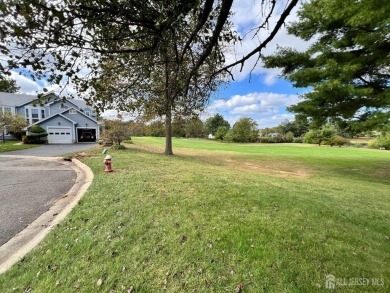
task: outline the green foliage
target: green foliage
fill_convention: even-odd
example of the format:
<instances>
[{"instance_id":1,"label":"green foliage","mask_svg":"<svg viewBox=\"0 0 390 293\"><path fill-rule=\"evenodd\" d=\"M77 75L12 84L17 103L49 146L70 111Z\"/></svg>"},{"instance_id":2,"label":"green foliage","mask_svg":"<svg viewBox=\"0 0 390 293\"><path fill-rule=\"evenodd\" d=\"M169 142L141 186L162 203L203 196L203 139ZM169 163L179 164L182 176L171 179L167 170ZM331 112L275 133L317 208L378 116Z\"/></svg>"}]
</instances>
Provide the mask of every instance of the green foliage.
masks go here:
<instances>
[{"instance_id":1,"label":"green foliage","mask_svg":"<svg viewBox=\"0 0 390 293\"><path fill-rule=\"evenodd\" d=\"M23 143L28 144L40 144L48 142L45 140L41 140L41 138L49 136L45 129L38 125L32 125L28 130L25 137L24 135L22 138Z\"/></svg>"},{"instance_id":2,"label":"green foliage","mask_svg":"<svg viewBox=\"0 0 390 293\"><path fill-rule=\"evenodd\" d=\"M35 133L36 134L41 134L46 133L45 129L38 125L33 125L29 128L28 132L30 133L26 136L29 136L29 134L32 134L33 137Z\"/></svg>"},{"instance_id":3,"label":"green foliage","mask_svg":"<svg viewBox=\"0 0 390 293\"><path fill-rule=\"evenodd\" d=\"M387 133L386 135L379 137L369 142L368 146L369 148L380 149L390 150L390 133Z\"/></svg>"},{"instance_id":4,"label":"green foliage","mask_svg":"<svg viewBox=\"0 0 390 293\"><path fill-rule=\"evenodd\" d=\"M163 137L166 135L166 131L164 123L160 120L157 120L152 122L148 125L147 126L147 131L146 129L147 136L162 137Z\"/></svg>"},{"instance_id":5,"label":"green foliage","mask_svg":"<svg viewBox=\"0 0 390 293\"><path fill-rule=\"evenodd\" d=\"M185 126L186 122L185 119L184 119L180 117L176 117L173 119L172 126L172 135L175 137L186 137L186 133Z\"/></svg>"},{"instance_id":6,"label":"green foliage","mask_svg":"<svg viewBox=\"0 0 390 293\"><path fill-rule=\"evenodd\" d=\"M389 22L390 8L390 1L367 0L363 1L347 0L313 0L304 3L298 13L300 19L288 28L289 33L304 40L315 40L307 50L302 52L289 48L279 48L275 55L263 58L267 68L278 67L283 68L282 75L291 81L295 87L310 87L311 91L301 95L303 101L290 107L290 111L312 118L317 127L322 124L330 117L341 123L352 123L352 128L361 127L370 129L387 122L390 117L390 112L386 110L390 105L390 89L389 76L390 61L388 54L390 45L388 36L390 32Z\"/></svg>"},{"instance_id":7,"label":"green foliage","mask_svg":"<svg viewBox=\"0 0 390 293\"><path fill-rule=\"evenodd\" d=\"M230 130L230 126L229 122L224 119L223 116L217 113L213 117L209 117L205 122L205 126L206 134L211 134L215 136L216 133L218 128L221 126L225 127Z\"/></svg>"},{"instance_id":8,"label":"green foliage","mask_svg":"<svg viewBox=\"0 0 390 293\"><path fill-rule=\"evenodd\" d=\"M305 134L303 141L304 143L315 144L320 144L318 145L325 144L330 144L330 141L333 136L336 135L336 129L333 125L329 124L325 124L319 129L312 129Z\"/></svg>"},{"instance_id":9,"label":"green foliage","mask_svg":"<svg viewBox=\"0 0 390 293\"><path fill-rule=\"evenodd\" d=\"M350 144L350 141L347 139L343 137L338 135L335 135L331 137L330 141L330 145L333 146L337 146L341 147L341 146Z\"/></svg>"},{"instance_id":10,"label":"green foliage","mask_svg":"<svg viewBox=\"0 0 390 293\"><path fill-rule=\"evenodd\" d=\"M105 120L105 129L102 134L100 138L104 141L111 141L115 144L120 145L123 140L131 139L131 132L129 126L129 124L120 120Z\"/></svg>"},{"instance_id":11,"label":"green foliage","mask_svg":"<svg viewBox=\"0 0 390 293\"><path fill-rule=\"evenodd\" d=\"M250 142L254 142L258 141L259 133L259 131L257 127L257 124L253 119L244 117L245 118L240 118L234 125L232 129L227 133L226 132L225 139L226 141L243 142L243 143Z\"/></svg>"},{"instance_id":12,"label":"green foliage","mask_svg":"<svg viewBox=\"0 0 390 293\"><path fill-rule=\"evenodd\" d=\"M187 120L186 119L185 128L185 134L187 138L200 138L205 137L205 131L203 122L197 117L193 118L191 118Z\"/></svg>"},{"instance_id":13,"label":"green foliage","mask_svg":"<svg viewBox=\"0 0 390 293\"><path fill-rule=\"evenodd\" d=\"M15 93L19 91L20 87L18 85L17 87L16 81L12 79L6 78L4 76L0 75L0 92Z\"/></svg>"},{"instance_id":14,"label":"green foliage","mask_svg":"<svg viewBox=\"0 0 390 293\"><path fill-rule=\"evenodd\" d=\"M215 139L224 140L225 135L226 135L229 130L230 129L226 126L219 126L217 129L217 130L215 134Z\"/></svg>"},{"instance_id":15,"label":"green foliage","mask_svg":"<svg viewBox=\"0 0 390 293\"><path fill-rule=\"evenodd\" d=\"M25 131L22 129L29 125L28 124L23 116L18 114L14 115L12 115L12 113L5 112L7 113L0 112L0 126L2 129L5 125L7 129L7 132L14 136L16 139L21 140L23 135L24 135Z\"/></svg>"}]
</instances>

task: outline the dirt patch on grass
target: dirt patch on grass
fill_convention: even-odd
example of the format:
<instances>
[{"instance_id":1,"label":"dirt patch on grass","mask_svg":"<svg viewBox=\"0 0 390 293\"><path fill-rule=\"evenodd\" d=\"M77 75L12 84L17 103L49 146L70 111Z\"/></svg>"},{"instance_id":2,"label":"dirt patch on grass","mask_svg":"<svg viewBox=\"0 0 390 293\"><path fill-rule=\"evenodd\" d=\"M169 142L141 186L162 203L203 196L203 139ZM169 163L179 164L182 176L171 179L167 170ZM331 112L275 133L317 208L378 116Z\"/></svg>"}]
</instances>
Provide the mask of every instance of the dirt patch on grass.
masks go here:
<instances>
[{"instance_id":1,"label":"dirt patch on grass","mask_svg":"<svg viewBox=\"0 0 390 293\"><path fill-rule=\"evenodd\" d=\"M178 149L175 153L180 156L186 157L206 164L210 164L220 166L225 166L231 169L239 170L280 177L290 177L299 179L299 178L303 179L309 177L312 173L310 169L305 166L301 163L296 161L286 159L266 158L262 158L258 160L249 159L234 152L220 151L210 151L187 149Z\"/></svg>"},{"instance_id":2,"label":"dirt patch on grass","mask_svg":"<svg viewBox=\"0 0 390 293\"><path fill-rule=\"evenodd\" d=\"M266 175L270 175L280 177L290 177L299 179L299 178L303 179L309 177L311 173L309 169L304 167L296 162L292 161L263 161L259 162L249 161L233 160L229 159L231 160L226 160L226 165L232 168L245 170L249 170L255 172Z\"/></svg>"},{"instance_id":3,"label":"dirt patch on grass","mask_svg":"<svg viewBox=\"0 0 390 293\"><path fill-rule=\"evenodd\" d=\"M263 175L268 175L280 177L302 179L309 177L312 173L311 170L300 162L284 158L279 159L274 157L270 158L262 157L257 160L253 159L249 159L244 156L240 155L240 153L228 151L213 151L194 149L177 148L173 150L175 155L183 158L183 159L195 161L216 166L225 166L230 169L262 174ZM134 145L126 145L126 147L135 149L146 152L162 154L164 150L158 147L147 145L132 144Z\"/></svg>"}]
</instances>

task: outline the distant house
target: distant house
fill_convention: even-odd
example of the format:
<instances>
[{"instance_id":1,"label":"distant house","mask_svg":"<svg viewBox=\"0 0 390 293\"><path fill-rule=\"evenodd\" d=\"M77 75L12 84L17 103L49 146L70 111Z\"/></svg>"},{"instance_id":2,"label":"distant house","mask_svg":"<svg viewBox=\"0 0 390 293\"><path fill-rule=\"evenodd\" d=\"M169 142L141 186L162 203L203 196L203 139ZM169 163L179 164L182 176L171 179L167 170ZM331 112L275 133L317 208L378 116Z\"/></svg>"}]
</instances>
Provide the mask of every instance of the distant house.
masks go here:
<instances>
[{"instance_id":1,"label":"distant house","mask_svg":"<svg viewBox=\"0 0 390 293\"><path fill-rule=\"evenodd\" d=\"M215 136L213 134L209 134L208 137L208 139L215 139Z\"/></svg>"},{"instance_id":2,"label":"distant house","mask_svg":"<svg viewBox=\"0 0 390 293\"><path fill-rule=\"evenodd\" d=\"M23 115L29 124L26 131L33 125L39 125L47 131L48 135L47 139L49 144L68 144L84 142L92 142L97 140L100 136L99 129L99 124L97 120L97 114L90 105L89 107L84 100L70 99L63 100L51 92L45 96L44 100L48 102L40 106L37 96L30 95L16 94L0 92L0 111Z\"/></svg>"},{"instance_id":3,"label":"distant house","mask_svg":"<svg viewBox=\"0 0 390 293\"><path fill-rule=\"evenodd\" d=\"M274 138L279 136L281 134L277 133L270 133L269 132L268 137L270 137Z\"/></svg>"}]
</instances>

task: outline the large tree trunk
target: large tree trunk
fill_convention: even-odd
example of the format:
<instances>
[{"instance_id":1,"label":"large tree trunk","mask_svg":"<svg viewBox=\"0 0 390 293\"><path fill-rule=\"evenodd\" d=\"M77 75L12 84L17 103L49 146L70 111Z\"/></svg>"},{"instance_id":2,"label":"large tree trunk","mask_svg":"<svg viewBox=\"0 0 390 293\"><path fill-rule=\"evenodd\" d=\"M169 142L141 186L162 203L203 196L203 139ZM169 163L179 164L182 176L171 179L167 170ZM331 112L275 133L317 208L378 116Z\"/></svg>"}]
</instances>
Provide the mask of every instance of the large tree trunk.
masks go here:
<instances>
[{"instance_id":1,"label":"large tree trunk","mask_svg":"<svg viewBox=\"0 0 390 293\"><path fill-rule=\"evenodd\" d=\"M171 123L172 119L171 114L171 108L169 105L169 109L166 112L165 124L166 132L166 139L164 155L173 155L172 140L172 127Z\"/></svg>"},{"instance_id":2,"label":"large tree trunk","mask_svg":"<svg viewBox=\"0 0 390 293\"><path fill-rule=\"evenodd\" d=\"M172 140L172 113L171 92L169 86L169 64L168 59L166 59L165 66L165 117L166 139L164 155L173 155Z\"/></svg>"}]
</instances>

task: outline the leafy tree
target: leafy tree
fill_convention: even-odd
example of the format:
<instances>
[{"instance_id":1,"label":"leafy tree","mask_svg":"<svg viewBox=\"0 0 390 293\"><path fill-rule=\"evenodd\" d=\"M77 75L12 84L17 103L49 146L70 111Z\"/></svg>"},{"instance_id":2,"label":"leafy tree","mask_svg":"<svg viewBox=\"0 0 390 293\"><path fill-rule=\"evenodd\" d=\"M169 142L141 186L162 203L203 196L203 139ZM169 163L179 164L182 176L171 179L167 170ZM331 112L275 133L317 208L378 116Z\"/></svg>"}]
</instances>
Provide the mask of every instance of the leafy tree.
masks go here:
<instances>
[{"instance_id":1,"label":"leafy tree","mask_svg":"<svg viewBox=\"0 0 390 293\"><path fill-rule=\"evenodd\" d=\"M222 126L227 128L230 129L230 125L228 121L224 120L223 116L217 113L213 117L209 117L205 122L205 129L208 135L209 134L215 135L216 133L218 128Z\"/></svg>"},{"instance_id":2,"label":"leafy tree","mask_svg":"<svg viewBox=\"0 0 390 293\"><path fill-rule=\"evenodd\" d=\"M259 135L259 131L257 123L253 120L254 119L243 117L245 118L240 118L234 125L231 131L231 135L234 142L256 142L258 139Z\"/></svg>"},{"instance_id":3,"label":"leafy tree","mask_svg":"<svg viewBox=\"0 0 390 293\"><path fill-rule=\"evenodd\" d=\"M146 126L144 123L136 121L130 121L129 123L129 127L131 135L134 136L145 136L146 134Z\"/></svg>"},{"instance_id":4,"label":"leafy tree","mask_svg":"<svg viewBox=\"0 0 390 293\"><path fill-rule=\"evenodd\" d=\"M20 140L21 140L23 133L24 133L23 128L27 127L28 123L22 115L13 115L12 113L6 112L5 113L1 112L0 113L0 128L3 132L5 126L7 131L7 132L14 136L16 138Z\"/></svg>"},{"instance_id":5,"label":"leafy tree","mask_svg":"<svg viewBox=\"0 0 390 293\"><path fill-rule=\"evenodd\" d=\"M185 137L186 135L185 126L186 122L183 118L179 117L175 117L173 120L172 125L172 133L174 137Z\"/></svg>"},{"instance_id":6,"label":"leafy tree","mask_svg":"<svg viewBox=\"0 0 390 293\"><path fill-rule=\"evenodd\" d=\"M264 58L265 65L269 68L278 67L282 68L282 75L297 87L311 87L311 91L302 95L303 101L290 107L290 111L312 118L314 123L318 126L322 124L330 117L337 121L366 123L366 127L388 123L390 115L388 108L390 104L390 64L389 53L390 41L389 37L390 31L389 21L390 9L390 1L366 0L362 1L350 0L341 1L337 0L313 0L304 3L298 13L300 19L288 27L288 33L307 41L314 40L307 50L302 52L289 48L279 48L275 54Z\"/></svg>"},{"instance_id":7,"label":"leafy tree","mask_svg":"<svg viewBox=\"0 0 390 293\"><path fill-rule=\"evenodd\" d=\"M269 20L274 18L275 14L281 13L274 27L270 28L269 36L249 53L233 63L222 67L224 59L219 47L230 42L237 40L232 30L227 29L229 22L233 0L165 1L154 0L148 1L136 0L84 1L66 0L62 1L2 0L0 4L0 35L2 39L0 46L1 53L6 56L8 63L0 63L0 71L7 72L14 68L25 68L25 73L37 79L47 79L49 83L64 84L74 83L81 96L89 97L100 110L111 107L121 110L141 110L165 119L166 133L166 154L172 154L171 135L172 111L200 110L204 106L213 87L207 85L221 74L229 74L234 66L239 65L243 66L248 59L256 55L260 58L260 52L273 39L298 0L288 0L283 7L277 7L279 1L262 1L264 22L257 28L248 28L248 32L254 32L251 37L259 34L270 25ZM108 87L115 76L118 80L114 87Z\"/></svg>"},{"instance_id":8,"label":"leafy tree","mask_svg":"<svg viewBox=\"0 0 390 293\"><path fill-rule=\"evenodd\" d=\"M108 141L112 141L115 145L120 145L122 141L129 139L131 139L131 132L129 127L129 123L123 122L124 121L117 119L119 120L105 120L105 129L102 135L101 134L101 139Z\"/></svg>"},{"instance_id":9,"label":"leafy tree","mask_svg":"<svg viewBox=\"0 0 390 293\"><path fill-rule=\"evenodd\" d=\"M164 124L161 120L157 120L152 122L148 125L147 126L147 130L146 132L148 136L160 137L164 137L166 135L165 132L166 130Z\"/></svg>"},{"instance_id":10,"label":"leafy tree","mask_svg":"<svg viewBox=\"0 0 390 293\"><path fill-rule=\"evenodd\" d=\"M198 118L200 117L193 117L195 118L188 119L185 124L185 134L187 138L200 138L205 136L205 131L203 122Z\"/></svg>"},{"instance_id":11,"label":"leafy tree","mask_svg":"<svg viewBox=\"0 0 390 293\"><path fill-rule=\"evenodd\" d=\"M215 134L215 138L221 140L223 140L229 130L230 129L226 126L219 126L217 129L216 133Z\"/></svg>"},{"instance_id":12,"label":"leafy tree","mask_svg":"<svg viewBox=\"0 0 390 293\"><path fill-rule=\"evenodd\" d=\"M381 136L369 142L368 147L370 148L381 149L390 150L390 133L385 134L387 135Z\"/></svg>"},{"instance_id":13,"label":"leafy tree","mask_svg":"<svg viewBox=\"0 0 390 293\"><path fill-rule=\"evenodd\" d=\"M4 76L0 75L0 92L15 93L19 91L20 87L18 86L17 85L15 80L6 78Z\"/></svg>"},{"instance_id":14,"label":"leafy tree","mask_svg":"<svg viewBox=\"0 0 390 293\"><path fill-rule=\"evenodd\" d=\"M328 123L328 124L323 125L321 128L317 129L312 129L306 133L304 137L304 141L305 143L314 144L318 144L319 146L323 143L327 144L331 141L332 137L336 135L337 131L334 125Z\"/></svg>"}]
</instances>

